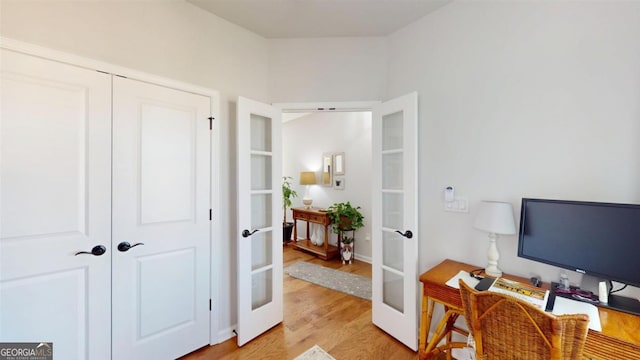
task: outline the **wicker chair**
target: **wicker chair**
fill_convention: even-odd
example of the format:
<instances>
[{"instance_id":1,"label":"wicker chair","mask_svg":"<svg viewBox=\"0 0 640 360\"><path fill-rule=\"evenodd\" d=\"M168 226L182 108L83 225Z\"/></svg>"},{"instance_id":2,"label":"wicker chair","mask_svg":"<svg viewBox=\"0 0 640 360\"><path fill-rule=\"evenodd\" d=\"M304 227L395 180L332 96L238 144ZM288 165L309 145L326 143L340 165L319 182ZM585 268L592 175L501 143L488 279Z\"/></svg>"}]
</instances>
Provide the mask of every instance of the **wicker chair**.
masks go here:
<instances>
[{"instance_id":1,"label":"wicker chair","mask_svg":"<svg viewBox=\"0 0 640 360\"><path fill-rule=\"evenodd\" d=\"M488 291L478 292L468 286L463 282L459 281L461 297L466 321L475 342L477 360L484 360L535 359L570 360L581 359L587 335L589 319L586 314L577 314L556 316L545 312L533 305L511 296Z\"/></svg>"}]
</instances>

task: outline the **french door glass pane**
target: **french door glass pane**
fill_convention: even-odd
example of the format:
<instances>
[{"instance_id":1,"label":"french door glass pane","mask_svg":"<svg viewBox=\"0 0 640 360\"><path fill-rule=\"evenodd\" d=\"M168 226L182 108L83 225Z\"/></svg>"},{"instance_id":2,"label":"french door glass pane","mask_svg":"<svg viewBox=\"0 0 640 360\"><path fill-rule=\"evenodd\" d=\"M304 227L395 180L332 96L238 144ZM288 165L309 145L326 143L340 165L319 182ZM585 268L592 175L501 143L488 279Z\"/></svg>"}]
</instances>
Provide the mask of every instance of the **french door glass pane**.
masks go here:
<instances>
[{"instance_id":1,"label":"french door glass pane","mask_svg":"<svg viewBox=\"0 0 640 360\"><path fill-rule=\"evenodd\" d=\"M394 152L396 153L382 154L382 189L388 189L401 190L403 185L403 156L402 152Z\"/></svg>"},{"instance_id":2,"label":"french door glass pane","mask_svg":"<svg viewBox=\"0 0 640 360\"><path fill-rule=\"evenodd\" d=\"M262 116L254 114L251 114L251 151L261 151L270 152L272 151L271 134L271 123L272 119Z\"/></svg>"},{"instance_id":3,"label":"french door glass pane","mask_svg":"<svg viewBox=\"0 0 640 360\"><path fill-rule=\"evenodd\" d=\"M272 226L272 194L253 194L251 197L251 229L260 229Z\"/></svg>"},{"instance_id":4,"label":"french door glass pane","mask_svg":"<svg viewBox=\"0 0 640 360\"><path fill-rule=\"evenodd\" d=\"M391 229L403 229L403 218L402 214L403 206L403 195L400 193L382 193L382 223L383 227Z\"/></svg>"},{"instance_id":5,"label":"french door glass pane","mask_svg":"<svg viewBox=\"0 0 640 360\"><path fill-rule=\"evenodd\" d=\"M383 254L382 252L383 262L382 260L383 265L397 270L403 273L404 255L404 238L395 232L383 231Z\"/></svg>"},{"instance_id":6,"label":"french door glass pane","mask_svg":"<svg viewBox=\"0 0 640 360\"><path fill-rule=\"evenodd\" d=\"M383 270L383 303L384 303L397 310L402 313L404 312L404 298L403 277L387 270Z\"/></svg>"},{"instance_id":7,"label":"french door glass pane","mask_svg":"<svg viewBox=\"0 0 640 360\"><path fill-rule=\"evenodd\" d=\"M272 292L272 284L273 278L272 269L267 270L252 274L252 310L255 310L264 305L271 303L273 295Z\"/></svg>"},{"instance_id":8,"label":"french door glass pane","mask_svg":"<svg viewBox=\"0 0 640 360\"><path fill-rule=\"evenodd\" d=\"M273 261L272 258L272 235L272 231L268 231L264 232L258 232L253 235L249 238L252 242L251 253L252 251L252 265L251 269L255 270L268 265L271 265Z\"/></svg>"},{"instance_id":9,"label":"french door glass pane","mask_svg":"<svg viewBox=\"0 0 640 360\"><path fill-rule=\"evenodd\" d=\"M272 188L272 155L256 154L251 154L251 190L268 190Z\"/></svg>"},{"instance_id":10,"label":"french door glass pane","mask_svg":"<svg viewBox=\"0 0 640 360\"><path fill-rule=\"evenodd\" d=\"M395 113L389 114L382 117L382 151L392 150L397 149L402 149L403 145L403 140L402 136L403 132L403 113L404 112L400 111Z\"/></svg>"}]
</instances>

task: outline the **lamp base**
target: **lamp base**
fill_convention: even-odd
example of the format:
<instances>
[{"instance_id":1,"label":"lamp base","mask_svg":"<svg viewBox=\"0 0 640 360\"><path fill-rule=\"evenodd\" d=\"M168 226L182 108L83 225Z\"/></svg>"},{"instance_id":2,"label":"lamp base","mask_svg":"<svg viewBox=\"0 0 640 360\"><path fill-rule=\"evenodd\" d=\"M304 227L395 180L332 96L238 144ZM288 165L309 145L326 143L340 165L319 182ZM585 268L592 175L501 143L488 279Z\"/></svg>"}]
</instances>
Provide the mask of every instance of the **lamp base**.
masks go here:
<instances>
[{"instance_id":1,"label":"lamp base","mask_svg":"<svg viewBox=\"0 0 640 360\"><path fill-rule=\"evenodd\" d=\"M313 200L309 198L304 198L302 201L305 206L306 209L310 209L311 207L311 205Z\"/></svg>"},{"instance_id":2,"label":"lamp base","mask_svg":"<svg viewBox=\"0 0 640 360\"><path fill-rule=\"evenodd\" d=\"M500 269L493 265L487 265L487 266L484 271L486 275L490 276L491 277L497 277L495 278L501 277L503 273Z\"/></svg>"},{"instance_id":3,"label":"lamp base","mask_svg":"<svg viewBox=\"0 0 640 360\"><path fill-rule=\"evenodd\" d=\"M497 249L496 242L498 238L498 235L494 233L489 233L489 239L490 245L488 251L488 264L485 269L486 274L492 277L502 277L502 271L498 267L499 254Z\"/></svg>"}]
</instances>

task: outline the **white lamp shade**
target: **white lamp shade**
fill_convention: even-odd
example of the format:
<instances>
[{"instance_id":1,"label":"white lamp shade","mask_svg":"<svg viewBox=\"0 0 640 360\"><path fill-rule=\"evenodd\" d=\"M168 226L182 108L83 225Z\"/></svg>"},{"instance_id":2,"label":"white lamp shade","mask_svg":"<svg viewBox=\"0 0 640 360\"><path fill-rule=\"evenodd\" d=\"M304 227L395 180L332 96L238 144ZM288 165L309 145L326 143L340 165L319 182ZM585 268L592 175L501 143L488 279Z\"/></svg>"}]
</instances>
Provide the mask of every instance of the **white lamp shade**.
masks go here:
<instances>
[{"instance_id":1,"label":"white lamp shade","mask_svg":"<svg viewBox=\"0 0 640 360\"><path fill-rule=\"evenodd\" d=\"M512 235L516 233L515 223L514 219L513 210L511 203L492 201L482 201L479 206L478 213L475 219L474 226L477 229L491 233L507 235Z\"/></svg>"}]
</instances>

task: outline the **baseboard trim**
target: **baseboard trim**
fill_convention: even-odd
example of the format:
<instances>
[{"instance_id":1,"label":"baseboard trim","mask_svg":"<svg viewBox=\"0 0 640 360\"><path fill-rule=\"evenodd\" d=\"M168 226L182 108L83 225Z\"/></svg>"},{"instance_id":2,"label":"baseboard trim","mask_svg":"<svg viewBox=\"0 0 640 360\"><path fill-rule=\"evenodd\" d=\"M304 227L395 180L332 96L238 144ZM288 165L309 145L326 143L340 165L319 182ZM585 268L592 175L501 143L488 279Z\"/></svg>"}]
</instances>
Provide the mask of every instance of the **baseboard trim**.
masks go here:
<instances>
[{"instance_id":1,"label":"baseboard trim","mask_svg":"<svg viewBox=\"0 0 640 360\"><path fill-rule=\"evenodd\" d=\"M354 256L355 259L361 261L371 264L372 264L372 258L367 256L359 255L361 254L356 253Z\"/></svg>"},{"instance_id":2,"label":"baseboard trim","mask_svg":"<svg viewBox=\"0 0 640 360\"><path fill-rule=\"evenodd\" d=\"M232 326L222 330L218 331L215 341L217 342L210 344L213 345L219 344L232 338L236 336L234 332L237 326L234 324Z\"/></svg>"}]
</instances>

